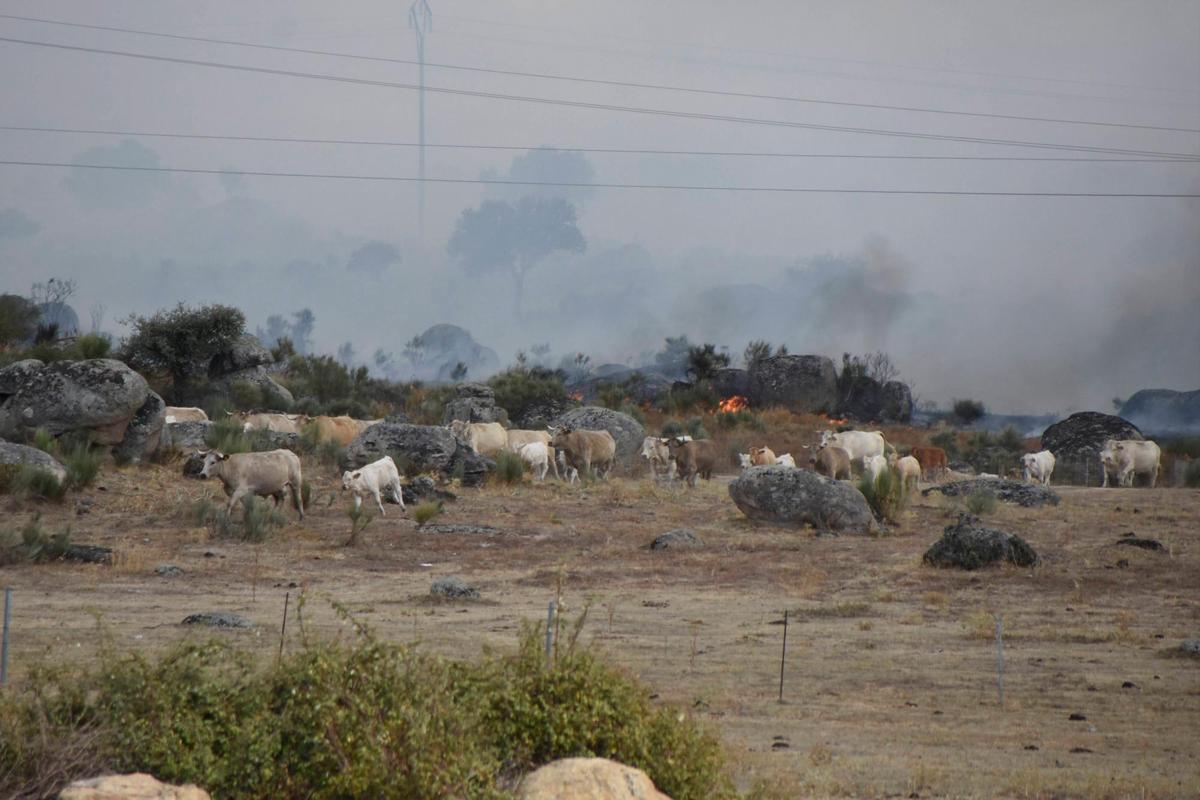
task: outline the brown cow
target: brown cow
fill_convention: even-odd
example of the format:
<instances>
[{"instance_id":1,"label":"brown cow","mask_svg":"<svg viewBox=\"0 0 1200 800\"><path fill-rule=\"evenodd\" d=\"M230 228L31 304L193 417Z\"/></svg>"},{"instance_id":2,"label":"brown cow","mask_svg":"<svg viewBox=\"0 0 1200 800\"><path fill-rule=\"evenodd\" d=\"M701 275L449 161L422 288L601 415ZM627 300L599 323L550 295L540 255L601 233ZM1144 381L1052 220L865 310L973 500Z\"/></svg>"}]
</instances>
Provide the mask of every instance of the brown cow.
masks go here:
<instances>
[{"instance_id":1,"label":"brown cow","mask_svg":"<svg viewBox=\"0 0 1200 800\"><path fill-rule=\"evenodd\" d=\"M348 416L326 416L322 415L312 419L309 424L315 427L318 442L332 441L342 446L348 446L360 432L357 421Z\"/></svg>"},{"instance_id":2,"label":"brown cow","mask_svg":"<svg viewBox=\"0 0 1200 800\"><path fill-rule=\"evenodd\" d=\"M672 437L667 443L671 459L676 463L678 476L690 486L694 487L698 476L709 480L717 463L719 454L717 445L710 440L698 440L684 441L677 437Z\"/></svg>"},{"instance_id":3,"label":"brown cow","mask_svg":"<svg viewBox=\"0 0 1200 800\"><path fill-rule=\"evenodd\" d=\"M272 451L243 453L226 455L214 450L203 453L204 459L200 477L206 479L216 475L222 482L226 493L230 498L227 514L231 515L238 501L247 495L270 496L275 500L276 507L282 501L285 493L289 492L300 519L304 519L301 464L297 455L285 448Z\"/></svg>"},{"instance_id":4,"label":"brown cow","mask_svg":"<svg viewBox=\"0 0 1200 800\"><path fill-rule=\"evenodd\" d=\"M756 466L765 465L770 466L776 464L777 458L775 454L769 447L765 446L759 448L751 447L749 451L750 461L752 466Z\"/></svg>"},{"instance_id":5,"label":"brown cow","mask_svg":"<svg viewBox=\"0 0 1200 800\"><path fill-rule=\"evenodd\" d=\"M848 452L844 449L835 445L829 445L820 448L809 459L810 466L818 473L837 480L842 479L848 480L852 478L851 465L851 459Z\"/></svg>"},{"instance_id":6,"label":"brown cow","mask_svg":"<svg viewBox=\"0 0 1200 800\"><path fill-rule=\"evenodd\" d=\"M910 453L920 463L923 475L927 478L938 475L944 471L948 470L948 461L946 453L942 448L931 446L913 446Z\"/></svg>"},{"instance_id":7,"label":"brown cow","mask_svg":"<svg viewBox=\"0 0 1200 800\"><path fill-rule=\"evenodd\" d=\"M615 460L616 444L611 434L607 430L594 431L563 426L556 428L552 427L548 429L551 436L550 446L562 453L567 466L581 472L586 476L596 476L607 479Z\"/></svg>"}]
</instances>

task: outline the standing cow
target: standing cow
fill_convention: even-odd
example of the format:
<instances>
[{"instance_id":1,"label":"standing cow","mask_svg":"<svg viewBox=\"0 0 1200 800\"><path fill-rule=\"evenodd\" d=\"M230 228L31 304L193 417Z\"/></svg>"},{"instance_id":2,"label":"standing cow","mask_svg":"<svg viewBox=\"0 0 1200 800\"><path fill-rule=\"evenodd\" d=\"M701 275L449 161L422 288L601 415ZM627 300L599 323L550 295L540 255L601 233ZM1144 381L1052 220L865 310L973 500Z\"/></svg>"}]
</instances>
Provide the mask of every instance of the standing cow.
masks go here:
<instances>
[{"instance_id":1,"label":"standing cow","mask_svg":"<svg viewBox=\"0 0 1200 800\"><path fill-rule=\"evenodd\" d=\"M1135 476L1142 476L1148 479L1150 489L1154 487L1161 467L1161 449L1155 442L1135 440L1108 440L1099 454L1103 476L1103 486L1108 487L1110 475L1115 478L1118 486L1133 487Z\"/></svg>"},{"instance_id":2,"label":"standing cow","mask_svg":"<svg viewBox=\"0 0 1200 800\"><path fill-rule=\"evenodd\" d=\"M600 477L606 479L611 471L615 460L616 444L611 434L604 430L597 431L582 429L574 429L568 426L547 428L551 435L551 446L563 453L566 465L590 477Z\"/></svg>"},{"instance_id":3,"label":"standing cow","mask_svg":"<svg viewBox=\"0 0 1200 800\"><path fill-rule=\"evenodd\" d=\"M673 437L667 442L671 457L675 461L680 479L687 482L689 486L694 487L699 476L709 481L719 458L718 446L710 440L698 440L684 441L678 437Z\"/></svg>"},{"instance_id":4,"label":"standing cow","mask_svg":"<svg viewBox=\"0 0 1200 800\"><path fill-rule=\"evenodd\" d=\"M369 497L375 501L382 515L387 516L382 501L382 493L384 489L390 490L394 501L405 511L402 490L398 468L391 456L385 456L354 471L347 470L343 475L343 491L351 491L354 496L354 506L356 510L360 508L363 499Z\"/></svg>"},{"instance_id":5,"label":"standing cow","mask_svg":"<svg viewBox=\"0 0 1200 800\"><path fill-rule=\"evenodd\" d=\"M230 498L227 513L231 515L238 501L247 495L269 496L274 499L276 506L282 501L286 490L290 492L294 506L303 520L302 484L301 465L298 456L289 450L279 449L275 451L243 453L226 455L214 450L206 452L200 474L201 478L217 477L222 481L225 492Z\"/></svg>"},{"instance_id":6,"label":"standing cow","mask_svg":"<svg viewBox=\"0 0 1200 800\"><path fill-rule=\"evenodd\" d=\"M1043 450L1037 453L1029 453L1022 456L1023 476L1025 482L1035 481L1043 485L1049 485L1051 476L1054 470L1056 461L1053 453L1047 450Z\"/></svg>"}]
</instances>

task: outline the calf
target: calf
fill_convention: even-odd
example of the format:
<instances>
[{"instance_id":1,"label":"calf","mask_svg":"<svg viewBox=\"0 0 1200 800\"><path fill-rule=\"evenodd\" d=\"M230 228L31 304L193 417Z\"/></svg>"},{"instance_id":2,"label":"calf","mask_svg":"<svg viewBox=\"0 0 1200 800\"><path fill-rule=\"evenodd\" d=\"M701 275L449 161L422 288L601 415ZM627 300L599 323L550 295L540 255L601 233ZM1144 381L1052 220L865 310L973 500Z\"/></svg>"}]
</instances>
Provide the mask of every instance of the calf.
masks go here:
<instances>
[{"instance_id":1,"label":"calf","mask_svg":"<svg viewBox=\"0 0 1200 800\"><path fill-rule=\"evenodd\" d=\"M921 469L920 464L917 459L910 455L895 459L894 468L899 476L903 487L910 491L917 487L921 474Z\"/></svg>"},{"instance_id":2,"label":"calf","mask_svg":"<svg viewBox=\"0 0 1200 800\"><path fill-rule=\"evenodd\" d=\"M834 479L851 479L851 459L849 453L844 449L834 444L820 447L810 458L810 464L818 473Z\"/></svg>"},{"instance_id":3,"label":"calf","mask_svg":"<svg viewBox=\"0 0 1200 800\"><path fill-rule=\"evenodd\" d=\"M757 448L751 447L749 453L752 465L757 466L768 466L776 464L776 457L773 451L767 446Z\"/></svg>"},{"instance_id":4,"label":"calf","mask_svg":"<svg viewBox=\"0 0 1200 800\"><path fill-rule=\"evenodd\" d=\"M668 447L672 458L675 462L680 479L687 482L689 486L694 487L699 476L709 481L716 466L719 454L717 445L710 440L698 440L684 441L676 436L668 440Z\"/></svg>"},{"instance_id":5,"label":"calf","mask_svg":"<svg viewBox=\"0 0 1200 800\"><path fill-rule=\"evenodd\" d=\"M285 490L290 490L293 504L303 521L304 513L301 495L302 481L300 459L290 450L279 449L273 451L244 453L228 455L215 451L205 452L200 478L218 477L222 481L226 494L231 496L227 512L230 516L238 501L247 495L272 496L277 506L283 498Z\"/></svg>"},{"instance_id":6,"label":"calf","mask_svg":"<svg viewBox=\"0 0 1200 800\"><path fill-rule=\"evenodd\" d=\"M862 460L864 475L867 476L872 485L876 482L881 474L888 469L888 463L886 458L881 455L874 455L870 456L864 456Z\"/></svg>"},{"instance_id":7,"label":"calf","mask_svg":"<svg viewBox=\"0 0 1200 800\"><path fill-rule=\"evenodd\" d=\"M537 481L543 481L554 460L551 454L551 449L545 442L535 441L521 445L517 452L523 462L529 465Z\"/></svg>"},{"instance_id":8,"label":"calf","mask_svg":"<svg viewBox=\"0 0 1200 800\"><path fill-rule=\"evenodd\" d=\"M930 446L913 446L910 453L921 465L923 476L928 477L937 475L948 469L948 461L946 453L942 448Z\"/></svg>"},{"instance_id":9,"label":"calf","mask_svg":"<svg viewBox=\"0 0 1200 800\"><path fill-rule=\"evenodd\" d=\"M401 507L401 512L405 510L399 473L396 465L391 456L385 456L355 471L346 471L343 475L343 491L349 490L353 493L355 510L359 509L364 498L371 497L376 503L382 516L387 516L382 501L382 492L385 488L390 490L394 501Z\"/></svg>"}]
</instances>

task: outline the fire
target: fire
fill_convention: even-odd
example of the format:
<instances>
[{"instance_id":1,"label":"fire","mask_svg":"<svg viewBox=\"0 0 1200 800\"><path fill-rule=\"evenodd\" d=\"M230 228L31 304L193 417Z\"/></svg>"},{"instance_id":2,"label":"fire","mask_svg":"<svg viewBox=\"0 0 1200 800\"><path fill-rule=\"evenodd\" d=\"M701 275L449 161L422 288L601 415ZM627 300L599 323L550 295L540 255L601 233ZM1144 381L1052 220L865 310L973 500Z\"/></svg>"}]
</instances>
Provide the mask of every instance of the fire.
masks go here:
<instances>
[{"instance_id":1,"label":"fire","mask_svg":"<svg viewBox=\"0 0 1200 800\"><path fill-rule=\"evenodd\" d=\"M818 416L830 425L835 426L839 426L847 424L849 422L849 418L839 418L830 416L826 414L816 414Z\"/></svg>"},{"instance_id":2,"label":"fire","mask_svg":"<svg viewBox=\"0 0 1200 800\"><path fill-rule=\"evenodd\" d=\"M568 395L570 399L581 403L584 399L584 394L580 391L572 392Z\"/></svg>"},{"instance_id":3,"label":"fire","mask_svg":"<svg viewBox=\"0 0 1200 800\"><path fill-rule=\"evenodd\" d=\"M718 411L726 413L731 413L747 409L749 408L749 401L745 396L735 395L721 400L718 406Z\"/></svg>"}]
</instances>

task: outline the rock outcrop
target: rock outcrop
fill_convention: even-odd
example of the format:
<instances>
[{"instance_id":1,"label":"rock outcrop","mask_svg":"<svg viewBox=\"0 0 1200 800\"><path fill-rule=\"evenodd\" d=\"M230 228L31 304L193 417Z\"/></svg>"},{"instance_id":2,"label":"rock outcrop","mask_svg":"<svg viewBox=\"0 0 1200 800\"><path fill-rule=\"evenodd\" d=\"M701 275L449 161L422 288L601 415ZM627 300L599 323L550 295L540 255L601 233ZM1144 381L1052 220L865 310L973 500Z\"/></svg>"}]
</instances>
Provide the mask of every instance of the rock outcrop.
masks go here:
<instances>
[{"instance_id":1,"label":"rock outcrop","mask_svg":"<svg viewBox=\"0 0 1200 800\"><path fill-rule=\"evenodd\" d=\"M865 533L877 529L877 524L864 496L849 483L830 479L811 471L781 466L760 466L747 469L729 485L729 493L737 507L750 519L798 527L808 524L819 530Z\"/></svg>"},{"instance_id":2,"label":"rock outcrop","mask_svg":"<svg viewBox=\"0 0 1200 800\"><path fill-rule=\"evenodd\" d=\"M942 538L927 550L923 557L925 563L938 567L952 567L973 570L1004 561L1020 566L1031 566L1037 563L1038 556L1031 546L1018 536L1001 531L980 526L978 518L963 512L956 523L945 528Z\"/></svg>"},{"instance_id":3,"label":"rock outcrop","mask_svg":"<svg viewBox=\"0 0 1200 800\"><path fill-rule=\"evenodd\" d=\"M508 428L509 422L508 414L505 409L496 405L494 391L489 386L479 383L464 383L456 386L456 397L447 403L443 416L443 424L448 424L452 421L458 420L476 423L498 422Z\"/></svg>"},{"instance_id":4,"label":"rock outcrop","mask_svg":"<svg viewBox=\"0 0 1200 800\"><path fill-rule=\"evenodd\" d=\"M21 361L0 370L0 437L12 440L26 439L39 427L56 436L72 431L86 431L94 443L104 445L120 445L131 421L146 401L150 390L144 378L120 361L109 359L91 359L47 364L32 360Z\"/></svg>"},{"instance_id":5,"label":"rock outcrop","mask_svg":"<svg viewBox=\"0 0 1200 800\"><path fill-rule=\"evenodd\" d=\"M833 362L827 357L812 355L778 355L762 360L750 376L750 403L756 407L783 406L796 413L830 412L837 407L837 375Z\"/></svg>"},{"instance_id":6,"label":"rock outcrop","mask_svg":"<svg viewBox=\"0 0 1200 800\"><path fill-rule=\"evenodd\" d=\"M161 782L150 775L142 773L121 775L111 775L75 781L60 792L58 800L211 800L208 793L192 784L177 786Z\"/></svg>"},{"instance_id":7,"label":"rock outcrop","mask_svg":"<svg viewBox=\"0 0 1200 800\"><path fill-rule=\"evenodd\" d=\"M66 479L67 472L64 466L54 458L43 451L36 448L0 440L0 470L5 465L29 465L46 471L54 475L60 483Z\"/></svg>"}]
</instances>

